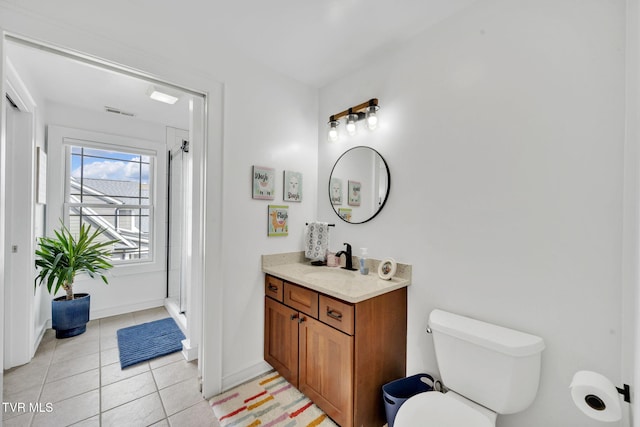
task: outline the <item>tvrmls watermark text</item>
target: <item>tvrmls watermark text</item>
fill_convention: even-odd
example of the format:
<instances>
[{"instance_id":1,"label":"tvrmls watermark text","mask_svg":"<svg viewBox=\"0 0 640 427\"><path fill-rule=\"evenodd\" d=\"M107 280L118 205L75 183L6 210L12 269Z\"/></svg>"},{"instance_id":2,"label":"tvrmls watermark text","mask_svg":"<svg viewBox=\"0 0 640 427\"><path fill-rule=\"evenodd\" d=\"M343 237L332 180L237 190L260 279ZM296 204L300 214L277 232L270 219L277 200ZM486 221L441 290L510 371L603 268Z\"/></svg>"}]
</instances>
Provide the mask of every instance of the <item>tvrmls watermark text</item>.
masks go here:
<instances>
[{"instance_id":1,"label":"tvrmls watermark text","mask_svg":"<svg viewBox=\"0 0 640 427\"><path fill-rule=\"evenodd\" d=\"M54 411L53 404L54 403L48 402L2 402L3 413L50 413Z\"/></svg>"}]
</instances>

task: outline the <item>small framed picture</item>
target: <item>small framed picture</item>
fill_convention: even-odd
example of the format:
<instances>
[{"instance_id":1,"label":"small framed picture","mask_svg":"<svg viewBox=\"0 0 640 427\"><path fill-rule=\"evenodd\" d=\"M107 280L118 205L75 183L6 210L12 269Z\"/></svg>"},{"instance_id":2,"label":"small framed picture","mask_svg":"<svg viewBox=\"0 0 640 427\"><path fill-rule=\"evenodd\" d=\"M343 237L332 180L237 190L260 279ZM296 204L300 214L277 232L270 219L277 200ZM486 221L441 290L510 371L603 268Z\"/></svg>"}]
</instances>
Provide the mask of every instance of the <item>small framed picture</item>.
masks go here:
<instances>
[{"instance_id":1,"label":"small framed picture","mask_svg":"<svg viewBox=\"0 0 640 427\"><path fill-rule=\"evenodd\" d=\"M397 269L397 265L396 261L392 258L388 258L384 260L379 264L378 273L379 277L384 280L390 280L395 274Z\"/></svg>"},{"instance_id":2,"label":"small framed picture","mask_svg":"<svg viewBox=\"0 0 640 427\"><path fill-rule=\"evenodd\" d=\"M339 208L338 211L338 215L344 220L348 222L350 222L352 217L352 209L350 208Z\"/></svg>"},{"instance_id":3,"label":"small framed picture","mask_svg":"<svg viewBox=\"0 0 640 427\"><path fill-rule=\"evenodd\" d=\"M348 183L348 205L353 206L360 206L361 202L361 182L357 181L353 181L349 180Z\"/></svg>"},{"instance_id":4,"label":"small framed picture","mask_svg":"<svg viewBox=\"0 0 640 427\"><path fill-rule=\"evenodd\" d=\"M252 195L253 199L273 200L275 197L275 169L266 167L256 166L254 165L252 169Z\"/></svg>"},{"instance_id":5,"label":"small framed picture","mask_svg":"<svg viewBox=\"0 0 640 427\"><path fill-rule=\"evenodd\" d=\"M342 199L343 195L342 186L342 180L338 178L331 178L330 183L330 196L332 205L342 205Z\"/></svg>"},{"instance_id":6,"label":"small framed picture","mask_svg":"<svg viewBox=\"0 0 640 427\"><path fill-rule=\"evenodd\" d=\"M278 205L268 205L268 236L288 236L288 206Z\"/></svg>"},{"instance_id":7,"label":"small framed picture","mask_svg":"<svg viewBox=\"0 0 640 427\"><path fill-rule=\"evenodd\" d=\"M283 174L284 177L283 182L283 201L302 202L302 173L298 172L288 171L284 171Z\"/></svg>"}]
</instances>

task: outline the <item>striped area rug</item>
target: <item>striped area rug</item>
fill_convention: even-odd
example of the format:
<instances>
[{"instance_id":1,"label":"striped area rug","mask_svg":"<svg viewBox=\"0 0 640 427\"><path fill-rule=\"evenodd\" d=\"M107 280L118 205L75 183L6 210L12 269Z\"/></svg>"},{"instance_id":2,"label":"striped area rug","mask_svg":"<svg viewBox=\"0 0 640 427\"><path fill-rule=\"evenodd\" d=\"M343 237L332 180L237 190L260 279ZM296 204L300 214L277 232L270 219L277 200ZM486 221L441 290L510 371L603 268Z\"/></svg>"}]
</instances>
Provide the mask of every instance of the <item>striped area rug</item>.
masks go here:
<instances>
[{"instance_id":1,"label":"striped area rug","mask_svg":"<svg viewBox=\"0 0 640 427\"><path fill-rule=\"evenodd\" d=\"M337 427L335 423L314 404L276 372L271 372L252 381L239 386L211 399L210 404L222 427L268 427L272 426L283 427L303 426L308 427Z\"/></svg>"}]
</instances>

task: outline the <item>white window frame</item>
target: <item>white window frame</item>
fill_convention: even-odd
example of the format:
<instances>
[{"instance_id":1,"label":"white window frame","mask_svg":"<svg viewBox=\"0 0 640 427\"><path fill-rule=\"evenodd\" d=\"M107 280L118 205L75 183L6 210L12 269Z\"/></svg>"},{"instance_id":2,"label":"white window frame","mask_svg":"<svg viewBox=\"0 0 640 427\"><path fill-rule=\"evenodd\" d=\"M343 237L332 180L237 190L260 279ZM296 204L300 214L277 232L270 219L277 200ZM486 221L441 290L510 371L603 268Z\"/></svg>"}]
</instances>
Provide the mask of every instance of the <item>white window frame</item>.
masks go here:
<instances>
[{"instance_id":1,"label":"white window frame","mask_svg":"<svg viewBox=\"0 0 640 427\"><path fill-rule=\"evenodd\" d=\"M150 242L149 246L150 256L144 259L122 260L114 260L113 275L136 274L164 270L166 262L166 204L166 198L164 194L166 187L166 143L143 139L50 125L48 129L48 167L47 204L47 235L53 235L53 230L59 228L59 219L62 218L65 224L69 225L69 209L72 204L65 199L69 193L70 159L70 146L79 146L104 150L125 152L149 156L153 159L150 163L150 221L149 228Z\"/></svg>"}]
</instances>

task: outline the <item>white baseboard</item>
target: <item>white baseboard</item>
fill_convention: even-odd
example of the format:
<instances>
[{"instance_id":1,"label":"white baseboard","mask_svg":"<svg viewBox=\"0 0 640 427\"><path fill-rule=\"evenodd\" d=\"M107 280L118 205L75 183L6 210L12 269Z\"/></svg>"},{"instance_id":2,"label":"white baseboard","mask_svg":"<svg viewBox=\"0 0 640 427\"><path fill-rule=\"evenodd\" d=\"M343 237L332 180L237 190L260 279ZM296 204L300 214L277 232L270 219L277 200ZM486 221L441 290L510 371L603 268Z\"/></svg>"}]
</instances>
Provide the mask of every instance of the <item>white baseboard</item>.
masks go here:
<instances>
[{"instance_id":1,"label":"white baseboard","mask_svg":"<svg viewBox=\"0 0 640 427\"><path fill-rule=\"evenodd\" d=\"M256 364L246 368L242 370L232 374L224 376L222 380L222 392L226 391L234 387L250 380L274 369L267 362L263 361Z\"/></svg>"},{"instance_id":2,"label":"white baseboard","mask_svg":"<svg viewBox=\"0 0 640 427\"><path fill-rule=\"evenodd\" d=\"M34 356L39 346L46 331L46 330L51 328L51 321L50 319L46 321L38 328L36 328L36 338L34 343L33 344L31 359Z\"/></svg>"},{"instance_id":3,"label":"white baseboard","mask_svg":"<svg viewBox=\"0 0 640 427\"><path fill-rule=\"evenodd\" d=\"M196 346L192 346L190 340L186 339L181 341L182 345L182 353L186 360L190 362L191 361L196 360L198 357L198 347Z\"/></svg>"},{"instance_id":4,"label":"white baseboard","mask_svg":"<svg viewBox=\"0 0 640 427\"><path fill-rule=\"evenodd\" d=\"M99 319L112 316L148 309L152 308L161 307L164 305L164 299L158 299L144 302L126 305L124 304L113 307L108 308L99 310L91 310L90 317L91 320Z\"/></svg>"},{"instance_id":5,"label":"white baseboard","mask_svg":"<svg viewBox=\"0 0 640 427\"><path fill-rule=\"evenodd\" d=\"M170 304L168 299L164 299L163 305L170 315L176 322L179 327L185 336L188 336L187 332L186 317L185 315L179 313L177 306L174 304Z\"/></svg>"}]
</instances>

